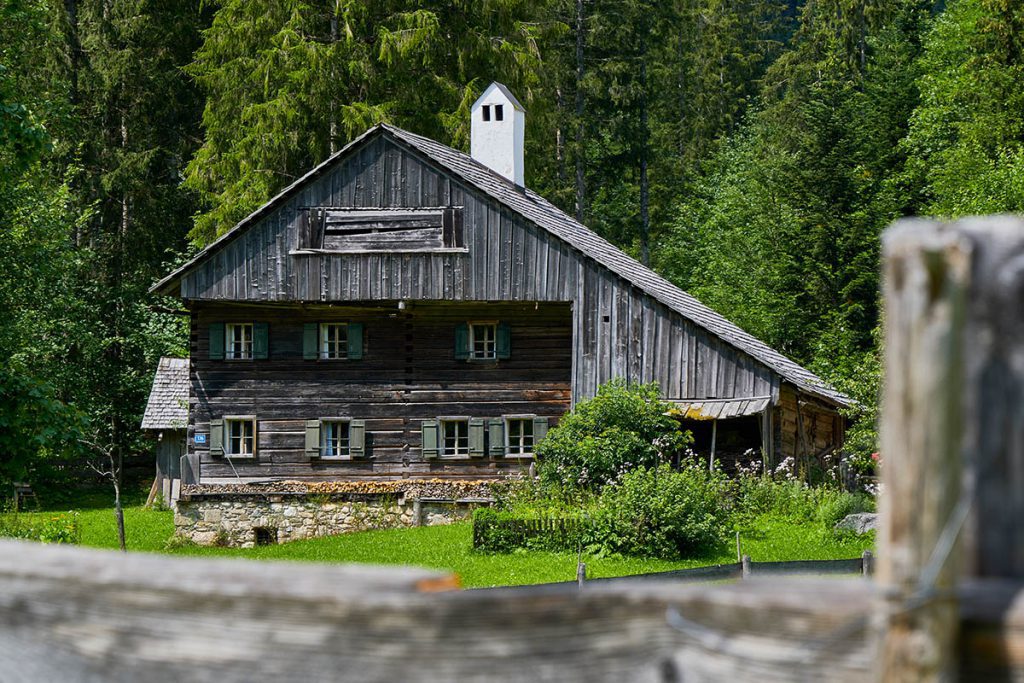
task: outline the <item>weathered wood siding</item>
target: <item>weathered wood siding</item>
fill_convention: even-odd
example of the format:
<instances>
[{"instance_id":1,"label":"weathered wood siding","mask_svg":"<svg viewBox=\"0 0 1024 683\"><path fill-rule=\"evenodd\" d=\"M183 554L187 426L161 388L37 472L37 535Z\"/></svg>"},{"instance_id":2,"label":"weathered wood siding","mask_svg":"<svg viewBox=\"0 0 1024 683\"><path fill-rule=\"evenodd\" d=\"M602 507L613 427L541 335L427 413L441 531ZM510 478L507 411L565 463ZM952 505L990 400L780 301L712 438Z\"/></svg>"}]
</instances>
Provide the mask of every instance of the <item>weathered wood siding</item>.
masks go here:
<instances>
[{"instance_id":1,"label":"weathered wood siding","mask_svg":"<svg viewBox=\"0 0 1024 683\"><path fill-rule=\"evenodd\" d=\"M791 386L787 384L782 387L778 404L775 408L776 446L776 461L789 456L816 457L841 448L843 444L844 419L838 412L800 394Z\"/></svg>"},{"instance_id":2,"label":"weathered wood siding","mask_svg":"<svg viewBox=\"0 0 1024 683\"><path fill-rule=\"evenodd\" d=\"M525 468L529 463L515 458L422 459L420 421L445 416L496 418L517 413L549 417L552 427L570 405L572 307L567 303L413 304L400 311L395 304L277 306L204 303L194 306L192 319L189 448L200 455L202 481L259 479L275 477L327 479L365 477L426 476L453 477L494 476L500 472ZM320 461L305 454L305 420L333 417L363 419L366 425L366 456L348 461ZM361 360L303 360L303 324L329 321L362 322L364 349ZM269 322L269 358L265 360L209 360L209 326L211 322ZM458 323L480 319L505 321L511 328L511 358L493 361L454 360L454 330ZM254 460L211 457L208 446L194 444L195 433L209 433L210 420L229 415L254 415L257 419L257 452Z\"/></svg>"},{"instance_id":3,"label":"weathered wood siding","mask_svg":"<svg viewBox=\"0 0 1024 683\"><path fill-rule=\"evenodd\" d=\"M308 184L306 188L219 249L182 279L181 294L185 299L259 302L454 301L572 302L572 399L591 397L599 385L614 377L659 382L666 398L694 398L778 395L779 377L761 363L715 337L560 240L392 140L381 136L369 140ZM432 253L296 254L304 207L461 207L467 249Z\"/></svg>"}]
</instances>

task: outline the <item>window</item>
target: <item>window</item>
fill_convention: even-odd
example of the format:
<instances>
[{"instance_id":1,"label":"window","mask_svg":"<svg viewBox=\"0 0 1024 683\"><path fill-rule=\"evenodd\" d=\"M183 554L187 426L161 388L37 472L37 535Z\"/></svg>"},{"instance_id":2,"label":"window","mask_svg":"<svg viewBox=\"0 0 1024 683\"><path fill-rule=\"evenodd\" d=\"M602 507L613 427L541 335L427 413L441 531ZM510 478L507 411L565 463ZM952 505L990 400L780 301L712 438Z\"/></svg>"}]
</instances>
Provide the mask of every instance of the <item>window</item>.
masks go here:
<instances>
[{"instance_id":1,"label":"window","mask_svg":"<svg viewBox=\"0 0 1024 683\"><path fill-rule=\"evenodd\" d=\"M320 325L320 359L344 359L348 357L348 326L343 323L324 323Z\"/></svg>"},{"instance_id":2,"label":"window","mask_svg":"<svg viewBox=\"0 0 1024 683\"><path fill-rule=\"evenodd\" d=\"M494 117L496 121L503 121L503 105L494 105Z\"/></svg>"},{"instance_id":3,"label":"window","mask_svg":"<svg viewBox=\"0 0 1024 683\"><path fill-rule=\"evenodd\" d=\"M534 451L534 419L532 416L527 418L506 418L506 453L510 456L532 456Z\"/></svg>"},{"instance_id":4,"label":"window","mask_svg":"<svg viewBox=\"0 0 1024 683\"><path fill-rule=\"evenodd\" d=\"M483 360L496 358L496 331L497 325L493 323L479 324L481 323L474 323L469 325L470 339L470 358Z\"/></svg>"},{"instance_id":5,"label":"window","mask_svg":"<svg viewBox=\"0 0 1024 683\"><path fill-rule=\"evenodd\" d=\"M321 447L321 455L325 458L346 458L350 456L350 426L348 421L334 420L324 420L322 429L323 439Z\"/></svg>"},{"instance_id":6,"label":"window","mask_svg":"<svg viewBox=\"0 0 1024 683\"><path fill-rule=\"evenodd\" d=\"M306 455L312 459L354 459L364 457L366 450L366 429L364 420L345 417L306 420L305 449Z\"/></svg>"},{"instance_id":7,"label":"window","mask_svg":"<svg viewBox=\"0 0 1024 683\"><path fill-rule=\"evenodd\" d=\"M482 111L483 121L490 121L490 105L482 105Z\"/></svg>"},{"instance_id":8,"label":"window","mask_svg":"<svg viewBox=\"0 0 1024 683\"><path fill-rule=\"evenodd\" d=\"M255 420L248 418L241 419L225 419L225 453L230 456L236 456L247 457L255 454Z\"/></svg>"},{"instance_id":9,"label":"window","mask_svg":"<svg viewBox=\"0 0 1024 683\"><path fill-rule=\"evenodd\" d=\"M226 325L225 350L225 357L229 359L249 359L253 358L253 325L250 323L235 323Z\"/></svg>"},{"instance_id":10,"label":"window","mask_svg":"<svg viewBox=\"0 0 1024 683\"><path fill-rule=\"evenodd\" d=\"M441 451L442 456L469 456L469 432L467 419L454 419L452 420L441 420L442 435L443 439Z\"/></svg>"}]
</instances>

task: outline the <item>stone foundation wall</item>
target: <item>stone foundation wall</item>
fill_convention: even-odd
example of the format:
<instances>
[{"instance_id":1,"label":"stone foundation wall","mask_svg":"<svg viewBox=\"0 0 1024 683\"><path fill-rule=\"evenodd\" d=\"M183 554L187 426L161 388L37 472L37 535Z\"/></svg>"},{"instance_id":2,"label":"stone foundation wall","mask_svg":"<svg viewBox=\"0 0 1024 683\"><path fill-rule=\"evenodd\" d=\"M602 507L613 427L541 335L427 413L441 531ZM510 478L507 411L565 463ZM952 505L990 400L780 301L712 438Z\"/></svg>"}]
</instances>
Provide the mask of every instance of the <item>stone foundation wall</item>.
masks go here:
<instances>
[{"instance_id":1,"label":"stone foundation wall","mask_svg":"<svg viewBox=\"0 0 1024 683\"><path fill-rule=\"evenodd\" d=\"M261 491L250 485L233 489L222 485L213 490L205 490L200 486L186 487L175 506L176 536L203 545L219 545L233 547L251 547L258 544L281 543L296 540L365 530L446 524L470 518L473 508L491 503L484 488L471 491L475 496L454 496L466 493L465 487L449 491L440 490L437 486L365 493L350 491L329 493L281 490ZM451 497L437 497L438 492L456 494ZM416 495L424 492L432 494L429 498Z\"/></svg>"}]
</instances>

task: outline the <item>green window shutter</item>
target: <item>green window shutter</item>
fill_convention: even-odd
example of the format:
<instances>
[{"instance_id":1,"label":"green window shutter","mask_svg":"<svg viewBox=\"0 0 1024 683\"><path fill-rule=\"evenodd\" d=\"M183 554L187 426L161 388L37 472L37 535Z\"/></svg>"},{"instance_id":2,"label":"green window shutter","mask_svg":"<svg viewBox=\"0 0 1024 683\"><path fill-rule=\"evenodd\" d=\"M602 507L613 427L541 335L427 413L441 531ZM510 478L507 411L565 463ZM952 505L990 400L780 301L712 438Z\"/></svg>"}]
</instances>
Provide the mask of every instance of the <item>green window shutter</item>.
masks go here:
<instances>
[{"instance_id":1,"label":"green window shutter","mask_svg":"<svg viewBox=\"0 0 1024 683\"><path fill-rule=\"evenodd\" d=\"M536 444L540 443L545 437L548 431L548 425L549 421L547 417L535 417L533 420L533 429L534 449L536 449Z\"/></svg>"},{"instance_id":2,"label":"green window shutter","mask_svg":"<svg viewBox=\"0 0 1024 683\"><path fill-rule=\"evenodd\" d=\"M220 456L224 454L224 424L222 419L210 420L209 429L209 442L210 454L214 456Z\"/></svg>"},{"instance_id":3,"label":"green window shutter","mask_svg":"<svg viewBox=\"0 0 1024 683\"><path fill-rule=\"evenodd\" d=\"M347 358L353 360L360 360L363 356L363 323L349 323L347 326Z\"/></svg>"},{"instance_id":4,"label":"green window shutter","mask_svg":"<svg viewBox=\"0 0 1024 683\"><path fill-rule=\"evenodd\" d=\"M253 325L253 358L262 360L267 359L269 355L269 324L265 322L255 322Z\"/></svg>"},{"instance_id":5,"label":"green window shutter","mask_svg":"<svg viewBox=\"0 0 1024 683\"><path fill-rule=\"evenodd\" d=\"M212 360L223 360L225 356L225 324L221 322L209 324L209 358Z\"/></svg>"},{"instance_id":6,"label":"green window shutter","mask_svg":"<svg viewBox=\"0 0 1024 683\"><path fill-rule=\"evenodd\" d=\"M318 344L319 342L318 338L319 324L315 323L305 323L303 327L303 358L306 360L313 360L317 359L319 354Z\"/></svg>"},{"instance_id":7,"label":"green window shutter","mask_svg":"<svg viewBox=\"0 0 1024 683\"><path fill-rule=\"evenodd\" d=\"M305 434L305 451L308 457L319 457L321 454L321 447L320 436L321 424L320 420L307 420Z\"/></svg>"},{"instance_id":8,"label":"green window shutter","mask_svg":"<svg viewBox=\"0 0 1024 683\"><path fill-rule=\"evenodd\" d=\"M505 439L504 432L505 426L504 419L500 418L494 418L488 421L489 437L489 452L492 457L500 457L505 455Z\"/></svg>"},{"instance_id":9,"label":"green window shutter","mask_svg":"<svg viewBox=\"0 0 1024 683\"><path fill-rule=\"evenodd\" d=\"M455 327L455 354L454 356L456 360L467 360L469 357L469 326L465 323L461 323Z\"/></svg>"},{"instance_id":10,"label":"green window shutter","mask_svg":"<svg viewBox=\"0 0 1024 683\"><path fill-rule=\"evenodd\" d=\"M511 346L511 329L509 324L504 322L499 322L496 331L496 357L499 359L506 359L510 358Z\"/></svg>"},{"instance_id":11,"label":"green window shutter","mask_svg":"<svg viewBox=\"0 0 1024 683\"><path fill-rule=\"evenodd\" d=\"M422 435L422 456L426 459L436 458L438 455L439 429L439 425L437 420L424 420L421 425Z\"/></svg>"},{"instance_id":12,"label":"green window shutter","mask_svg":"<svg viewBox=\"0 0 1024 683\"><path fill-rule=\"evenodd\" d=\"M357 458L365 456L365 421L361 419L352 419L349 424L349 435L350 457Z\"/></svg>"},{"instance_id":13,"label":"green window shutter","mask_svg":"<svg viewBox=\"0 0 1024 683\"><path fill-rule=\"evenodd\" d=\"M468 428L469 452L470 457L483 457L485 454L484 444L485 426L485 420L482 418L470 418Z\"/></svg>"}]
</instances>

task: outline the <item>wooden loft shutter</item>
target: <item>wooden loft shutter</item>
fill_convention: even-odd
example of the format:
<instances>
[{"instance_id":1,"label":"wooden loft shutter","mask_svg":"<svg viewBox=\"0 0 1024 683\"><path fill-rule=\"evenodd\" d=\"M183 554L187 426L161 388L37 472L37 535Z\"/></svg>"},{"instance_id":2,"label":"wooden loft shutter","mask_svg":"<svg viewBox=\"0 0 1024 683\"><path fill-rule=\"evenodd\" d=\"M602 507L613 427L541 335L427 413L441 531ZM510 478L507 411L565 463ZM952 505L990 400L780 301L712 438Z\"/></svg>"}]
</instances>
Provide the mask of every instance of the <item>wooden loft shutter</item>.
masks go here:
<instances>
[{"instance_id":1,"label":"wooden loft shutter","mask_svg":"<svg viewBox=\"0 0 1024 683\"><path fill-rule=\"evenodd\" d=\"M507 359L510 357L511 345L511 332L510 325L505 322L499 322L496 329L496 357L499 359Z\"/></svg>"},{"instance_id":2,"label":"wooden loft shutter","mask_svg":"<svg viewBox=\"0 0 1024 683\"><path fill-rule=\"evenodd\" d=\"M500 418L493 418L488 421L489 439L489 452L492 457L500 457L505 455L505 441L504 430L505 426L504 419Z\"/></svg>"},{"instance_id":3,"label":"wooden loft shutter","mask_svg":"<svg viewBox=\"0 0 1024 683\"><path fill-rule=\"evenodd\" d=\"M547 417L535 417L533 420L533 437L535 446L547 436L549 421Z\"/></svg>"},{"instance_id":4,"label":"wooden loft shutter","mask_svg":"<svg viewBox=\"0 0 1024 683\"><path fill-rule=\"evenodd\" d=\"M210 454L214 456L222 456L224 453L224 424L222 419L215 419L210 421L209 428L209 446Z\"/></svg>"},{"instance_id":5,"label":"wooden loft shutter","mask_svg":"<svg viewBox=\"0 0 1024 683\"><path fill-rule=\"evenodd\" d=\"M438 457L439 424L437 420L424 420L421 425L422 443L422 455L426 460Z\"/></svg>"},{"instance_id":6,"label":"wooden loft shutter","mask_svg":"<svg viewBox=\"0 0 1024 683\"><path fill-rule=\"evenodd\" d=\"M351 360L360 360L363 356L363 323L349 323L347 326L347 358Z\"/></svg>"},{"instance_id":7,"label":"wooden loft shutter","mask_svg":"<svg viewBox=\"0 0 1024 683\"><path fill-rule=\"evenodd\" d=\"M365 457L365 421L361 419L352 419L349 424L349 441L350 457L355 458Z\"/></svg>"},{"instance_id":8,"label":"wooden loft shutter","mask_svg":"<svg viewBox=\"0 0 1024 683\"><path fill-rule=\"evenodd\" d=\"M314 322L312 323L305 323L303 327L303 358L306 360L314 360L318 358L318 346L319 342L318 338L319 324Z\"/></svg>"},{"instance_id":9,"label":"wooden loft shutter","mask_svg":"<svg viewBox=\"0 0 1024 683\"><path fill-rule=\"evenodd\" d=\"M307 420L305 432L305 452L308 457L317 457L321 456L320 437L321 422L318 420Z\"/></svg>"},{"instance_id":10,"label":"wooden loft shutter","mask_svg":"<svg viewBox=\"0 0 1024 683\"><path fill-rule=\"evenodd\" d=\"M254 359L266 360L269 355L269 324L265 322L255 322L253 325L253 355Z\"/></svg>"},{"instance_id":11,"label":"wooden loft shutter","mask_svg":"<svg viewBox=\"0 0 1024 683\"><path fill-rule=\"evenodd\" d=\"M456 360L467 360L469 357L469 327L467 323L461 323L455 327L455 345L454 356Z\"/></svg>"},{"instance_id":12,"label":"wooden loft shutter","mask_svg":"<svg viewBox=\"0 0 1024 683\"><path fill-rule=\"evenodd\" d=\"M209 323L209 359L214 360L223 360L225 355L225 324L222 322Z\"/></svg>"},{"instance_id":13,"label":"wooden loft shutter","mask_svg":"<svg viewBox=\"0 0 1024 683\"><path fill-rule=\"evenodd\" d=\"M483 457L485 454L484 444L485 438L485 420L482 418L472 418L469 420L468 431L469 453L470 457Z\"/></svg>"}]
</instances>

